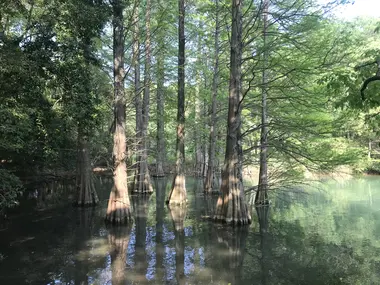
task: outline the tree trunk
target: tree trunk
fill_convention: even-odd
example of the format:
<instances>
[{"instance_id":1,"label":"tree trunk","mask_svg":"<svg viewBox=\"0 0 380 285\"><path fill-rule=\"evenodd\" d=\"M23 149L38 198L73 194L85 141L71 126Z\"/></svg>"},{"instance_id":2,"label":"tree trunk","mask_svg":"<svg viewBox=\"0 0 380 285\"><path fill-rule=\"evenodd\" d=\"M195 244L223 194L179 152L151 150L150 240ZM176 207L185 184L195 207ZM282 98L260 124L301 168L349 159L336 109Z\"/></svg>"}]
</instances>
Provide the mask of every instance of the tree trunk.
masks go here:
<instances>
[{"instance_id":1,"label":"tree trunk","mask_svg":"<svg viewBox=\"0 0 380 285\"><path fill-rule=\"evenodd\" d=\"M215 133L216 125L217 99L218 92L219 76L219 13L219 0L215 0L216 21L215 34L215 41L214 45L215 49L214 60L214 70L212 86L212 95L211 118L210 123L209 146L208 164L204 186L204 191L207 193L217 192L220 190L215 187L215 166L214 162L216 158L216 131Z\"/></svg>"},{"instance_id":2,"label":"tree trunk","mask_svg":"<svg viewBox=\"0 0 380 285\"><path fill-rule=\"evenodd\" d=\"M203 134L202 135L202 140L203 148L202 146L203 153L203 157L204 159L202 167L202 175L203 179L206 177L208 164L209 162L208 149L207 140ZM208 108L208 104L206 100L204 100L203 103L203 109L202 114L203 118L207 118L209 112ZM206 119L204 119L203 122L203 129L206 130L208 129L209 125ZM204 186L202 182L202 187ZM207 82L204 83L207 84Z\"/></svg>"},{"instance_id":3,"label":"tree trunk","mask_svg":"<svg viewBox=\"0 0 380 285\"><path fill-rule=\"evenodd\" d=\"M99 199L95 189L92 173L90 157L88 145L88 138L83 133L82 127L80 125L78 128L78 149L77 154L78 158L77 169L76 187L78 192L77 200L76 202L78 206L89 206L96 205L99 201Z\"/></svg>"},{"instance_id":4,"label":"tree trunk","mask_svg":"<svg viewBox=\"0 0 380 285\"><path fill-rule=\"evenodd\" d=\"M164 72L164 59L162 49L163 51L164 47L160 47L162 48L159 55L157 57L157 117L157 144L156 167L156 176L161 177L165 176L164 170L164 166L166 154L165 145L165 135L164 104L165 99L164 88L165 75ZM163 36L160 40L164 40Z\"/></svg>"},{"instance_id":5,"label":"tree trunk","mask_svg":"<svg viewBox=\"0 0 380 285\"><path fill-rule=\"evenodd\" d=\"M222 174L221 196L218 199L215 216L215 220L238 225L248 224L252 221L245 198L242 175L242 157L240 136L241 114L240 102L241 92L241 67L242 45L242 0L232 0L232 16L230 62L229 104L228 112L227 133L225 159Z\"/></svg>"},{"instance_id":6,"label":"tree trunk","mask_svg":"<svg viewBox=\"0 0 380 285\"><path fill-rule=\"evenodd\" d=\"M139 34L138 19L138 9L136 9L134 21L135 25L135 44L134 48L135 62L135 85L136 107L136 133L138 144L138 155L136 176L135 177L134 192L139 194L152 193L153 189L151 182L147 161L148 155L147 133L149 118L150 94L150 81L151 83L150 75L151 59L150 36L150 0L147 0L146 5L146 29L145 52L144 84L143 101L141 105L140 89L139 82L140 82L139 59L139 42L138 38Z\"/></svg>"},{"instance_id":7,"label":"tree trunk","mask_svg":"<svg viewBox=\"0 0 380 285\"><path fill-rule=\"evenodd\" d=\"M263 45L264 49L263 56L263 61L262 88L262 112L260 144L260 164L259 179L258 188L255 199L255 205L266 205L269 203L268 196L268 181L267 158L268 142L267 119L267 105L268 71L268 51L266 43L267 36L268 20L268 7L269 3L268 0L265 0L263 4L263 21L264 25L263 32Z\"/></svg>"},{"instance_id":8,"label":"tree trunk","mask_svg":"<svg viewBox=\"0 0 380 285\"><path fill-rule=\"evenodd\" d=\"M106 220L107 222L120 224L124 223L128 223L131 219L130 202L128 192L126 158L126 137L125 133L126 107L126 103L124 93L124 36L123 9L122 0L115 0L112 2L113 10L113 37L114 59L114 137L114 145L113 149L114 169L113 175L114 181L114 185L111 191L107 209Z\"/></svg>"},{"instance_id":9,"label":"tree trunk","mask_svg":"<svg viewBox=\"0 0 380 285\"><path fill-rule=\"evenodd\" d=\"M200 96L201 77L199 68L198 70L197 68L196 75L195 98L195 139L195 164L194 173L196 177L201 177L203 174L204 156L203 156L202 131L203 127L202 118L202 108ZM200 66L202 60L201 38L198 34L197 45L197 62ZM202 24L200 22L199 29L200 29Z\"/></svg>"},{"instance_id":10,"label":"tree trunk","mask_svg":"<svg viewBox=\"0 0 380 285\"><path fill-rule=\"evenodd\" d=\"M184 111L185 94L184 90L185 86L185 38L184 27L185 11L184 0L179 0L179 43L178 66L178 100L177 123L177 131L176 154L176 170L172 185L172 188L168 198L167 203L172 204L182 204L187 202L187 196L185 182L184 166L185 156L184 138L185 132L185 109Z\"/></svg>"},{"instance_id":11,"label":"tree trunk","mask_svg":"<svg viewBox=\"0 0 380 285\"><path fill-rule=\"evenodd\" d=\"M196 87L195 112L195 166L194 173L196 177L201 177L204 163L203 149L201 131L203 127L202 121L201 116L202 118L201 109L201 102L199 98L200 94L199 88L200 82L200 77L198 71L197 74L197 83Z\"/></svg>"}]
</instances>

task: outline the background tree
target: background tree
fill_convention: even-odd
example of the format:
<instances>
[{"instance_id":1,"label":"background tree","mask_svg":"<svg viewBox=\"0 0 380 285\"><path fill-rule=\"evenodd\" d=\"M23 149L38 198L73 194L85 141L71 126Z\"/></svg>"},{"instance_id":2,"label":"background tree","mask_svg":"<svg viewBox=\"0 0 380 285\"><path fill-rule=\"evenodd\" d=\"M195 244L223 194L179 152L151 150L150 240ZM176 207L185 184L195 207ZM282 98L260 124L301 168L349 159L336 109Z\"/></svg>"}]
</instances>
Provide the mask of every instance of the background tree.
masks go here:
<instances>
[{"instance_id":1,"label":"background tree","mask_svg":"<svg viewBox=\"0 0 380 285\"><path fill-rule=\"evenodd\" d=\"M184 170L185 154L184 136L185 136L185 87L185 32L184 28L185 20L185 9L184 0L179 0L178 5L179 9L178 20L178 34L179 38L178 57L178 97L177 120L177 132L176 155L176 164L175 175L173 181L172 188L167 201L170 204L181 204L185 203L187 198L185 183L185 174Z\"/></svg>"}]
</instances>

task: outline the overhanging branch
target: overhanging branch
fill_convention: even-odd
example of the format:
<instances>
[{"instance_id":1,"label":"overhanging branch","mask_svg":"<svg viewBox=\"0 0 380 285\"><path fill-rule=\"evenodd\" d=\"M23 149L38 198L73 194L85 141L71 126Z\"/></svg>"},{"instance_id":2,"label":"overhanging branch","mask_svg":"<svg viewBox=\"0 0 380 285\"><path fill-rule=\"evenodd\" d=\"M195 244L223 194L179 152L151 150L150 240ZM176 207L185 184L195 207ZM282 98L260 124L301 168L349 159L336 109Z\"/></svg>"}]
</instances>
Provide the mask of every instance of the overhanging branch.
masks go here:
<instances>
[{"instance_id":1,"label":"overhanging branch","mask_svg":"<svg viewBox=\"0 0 380 285\"><path fill-rule=\"evenodd\" d=\"M361 97L363 101L365 100L365 96L364 92L368 86L369 84L370 83L374 81L380 81L380 77L379 75L375 75L375 76L369 78L364 81L360 91L361 93Z\"/></svg>"}]
</instances>

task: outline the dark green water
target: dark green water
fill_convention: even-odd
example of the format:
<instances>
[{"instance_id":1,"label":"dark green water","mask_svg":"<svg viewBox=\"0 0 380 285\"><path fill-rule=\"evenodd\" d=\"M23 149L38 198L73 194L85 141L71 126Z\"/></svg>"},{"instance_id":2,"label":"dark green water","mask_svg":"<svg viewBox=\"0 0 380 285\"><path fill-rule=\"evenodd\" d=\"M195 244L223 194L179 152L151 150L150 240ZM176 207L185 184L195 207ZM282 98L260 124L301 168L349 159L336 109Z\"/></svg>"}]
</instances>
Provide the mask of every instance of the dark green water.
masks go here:
<instances>
[{"instance_id":1,"label":"dark green water","mask_svg":"<svg viewBox=\"0 0 380 285\"><path fill-rule=\"evenodd\" d=\"M68 207L43 211L33 211L14 216L0 232L0 252L5 258L0 263L0 285L28 284L236 284L380 284L380 177L367 177L343 182L324 181L318 190L307 189L307 194L296 192L283 192L272 195L272 205L270 209L263 208L257 213L254 207L252 214L254 221L249 228L233 228L214 224L202 218L211 215L216 203L215 199L202 196L201 182L193 179L187 179L189 203L186 211L171 211L164 205L165 193L170 187L165 180L154 181L159 195L154 194L148 199L133 199L135 222L130 228L107 229L103 223L104 206L84 210ZM103 181L99 186L98 191L103 200L107 199L111 181Z\"/></svg>"}]
</instances>

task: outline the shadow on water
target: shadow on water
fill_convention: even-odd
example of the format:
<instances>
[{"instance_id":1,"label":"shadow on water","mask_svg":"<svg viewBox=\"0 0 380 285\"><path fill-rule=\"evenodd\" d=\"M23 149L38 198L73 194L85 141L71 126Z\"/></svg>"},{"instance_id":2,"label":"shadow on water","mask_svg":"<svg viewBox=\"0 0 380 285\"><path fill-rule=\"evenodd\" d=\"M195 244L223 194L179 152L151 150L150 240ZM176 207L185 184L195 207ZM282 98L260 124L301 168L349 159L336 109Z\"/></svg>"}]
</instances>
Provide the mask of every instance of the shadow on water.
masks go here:
<instances>
[{"instance_id":1,"label":"shadow on water","mask_svg":"<svg viewBox=\"0 0 380 285\"><path fill-rule=\"evenodd\" d=\"M380 180L371 179L356 181L341 185L332 183L326 185L332 194L326 191L305 196L292 193L280 193L271 206L254 209L253 217L257 221L244 228L235 228L213 223L204 217L212 217L218 197L202 195L203 191L199 180L187 178L188 202L187 208L166 208L165 199L170 187L171 179L158 179L154 180L155 192L151 196L131 197L135 222L127 227L105 227L103 220L104 206L83 209L68 207L32 212L9 220L7 228L0 232L0 253L5 257L0 263L0 284L148 284L266 284L308 284L377 284L380 277L380 245L378 241L380 234L380 190ZM110 189L108 181L102 181L97 183L99 197L108 197Z\"/></svg>"}]
</instances>

